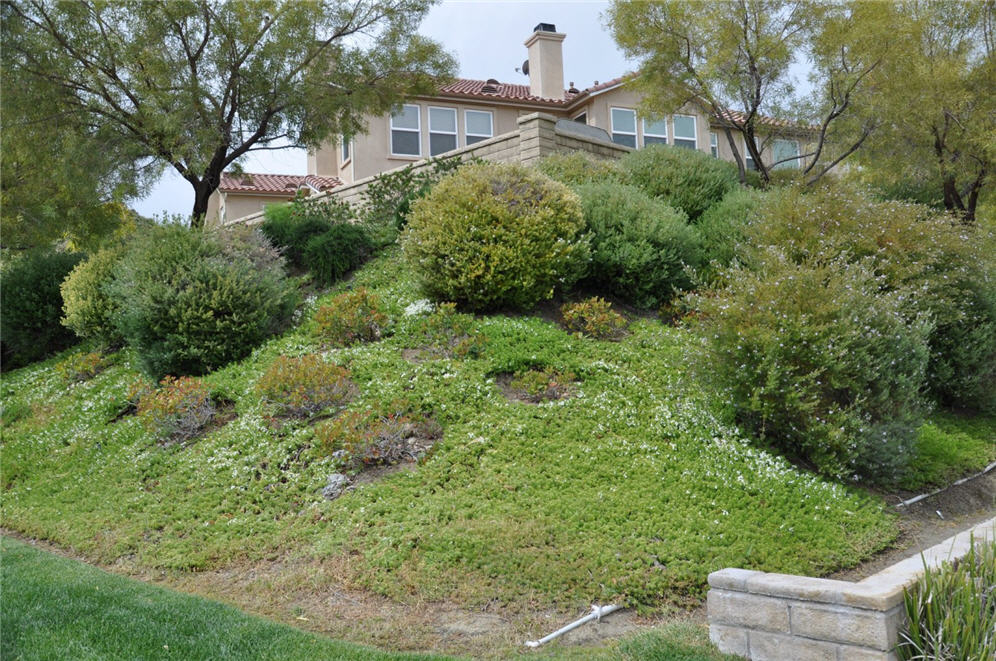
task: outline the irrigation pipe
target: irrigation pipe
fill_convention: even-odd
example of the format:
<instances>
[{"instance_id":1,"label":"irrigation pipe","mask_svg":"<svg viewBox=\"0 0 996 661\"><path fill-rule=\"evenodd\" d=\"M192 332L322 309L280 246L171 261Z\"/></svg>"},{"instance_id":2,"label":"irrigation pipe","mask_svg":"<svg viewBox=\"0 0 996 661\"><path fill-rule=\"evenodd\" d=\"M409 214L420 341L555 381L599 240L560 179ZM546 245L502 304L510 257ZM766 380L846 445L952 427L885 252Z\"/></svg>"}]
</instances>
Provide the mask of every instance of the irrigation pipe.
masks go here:
<instances>
[{"instance_id":1,"label":"irrigation pipe","mask_svg":"<svg viewBox=\"0 0 996 661\"><path fill-rule=\"evenodd\" d=\"M600 620L601 617L622 608L622 606L614 605L602 606L592 605L592 612L587 615L536 641L529 641L525 642L525 646L532 648L536 648L592 620Z\"/></svg>"},{"instance_id":2,"label":"irrigation pipe","mask_svg":"<svg viewBox=\"0 0 996 661\"><path fill-rule=\"evenodd\" d=\"M943 487L932 492L926 493L901 502L895 505L896 508L900 508L905 507L941 493L949 489L962 484L986 474L996 468L996 461L994 461L979 473L962 478L956 481L947 487Z\"/></svg>"}]
</instances>

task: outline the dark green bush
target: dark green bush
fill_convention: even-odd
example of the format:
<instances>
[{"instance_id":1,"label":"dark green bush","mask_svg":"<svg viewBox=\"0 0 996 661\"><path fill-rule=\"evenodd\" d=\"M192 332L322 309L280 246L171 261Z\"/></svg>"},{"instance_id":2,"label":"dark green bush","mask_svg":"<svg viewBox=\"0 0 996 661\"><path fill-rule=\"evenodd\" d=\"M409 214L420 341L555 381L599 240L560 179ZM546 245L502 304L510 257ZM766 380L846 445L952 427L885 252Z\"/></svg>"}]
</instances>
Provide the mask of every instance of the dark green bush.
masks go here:
<instances>
[{"instance_id":1,"label":"dark green bush","mask_svg":"<svg viewBox=\"0 0 996 661\"><path fill-rule=\"evenodd\" d=\"M76 336L60 323L63 302L59 286L76 265L85 258L83 254L44 250L35 250L6 261L0 277L0 341L3 369L10 369L28 364L72 345L77 341Z\"/></svg>"},{"instance_id":2,"label":"dark green bush","mask_svg":"<svg viewBox=\"0 0 996 661\"><path fill-rule=\"evenodd\" d=\"M300 196L290 203L267 206L264 211L264 221L260 229L273 245L281 249L287 261L299 268L308 268L305 255L309 242L315 237L324 233L334 226L353 222L355 215L351 207L346 203L333 196L322 197L317 199Z\"/></svg>"},{"instance_id":3,"label":"dark green bush","mask_svg":"<svg viewBox=\"0 0 996 661\"><path fill-rule=\"evenodd\" d=\"M429 296L439 301L453 301L473 309L483 309L503 307L529 308L541 300L551 297L555 289L568 287L583 275L588 257L588 244L583 234L584 222L578 197L566 187L531 169L519 165L476 164L466 166L436 185L428 196L416 201L403 240L405 255Z\"/></svg>"},{"instance_id":4,"label":"dark green bush","mask_svg":"<svg viewBox=\"0 0 996 661\"><path fill-rule=\"evenodd\" d=\"M124 252L124 244L116 244L100 250L76 266L61 285L64 316L61 321L63 325L73 330L78 337L97 340L106 346L114 346L123 340L114 324L114 310L113 303L107 291L113 275L113 269Z\"/></svg>"},{"instance_id":5,"label":"dark green bush","mask_svg":"<svg viewBox=\"0 0 996 661\"><path fill-rule=\"evenodd\" d=\"M946 405L994 411L996 407L996 283L993 279L996 239L991 231L963 224L952 218L923 206L898 202L877 202L847 187L831 187L813 191L784 189L767 193L764 204L753 216L746 244L756 248L745 251L741 257L756 268L762 268L766 253L759 246L780 245L792 261L831 261L844 256L851 260L870 259L888 289L914 291L911 301L915 310L930 315L935 325L930 337L929 389L936 400Z\"/></svg>"},{"instance_id":6,"label":"dark green bush","mask_svg":"<svg viewBox=\"0 0 996 661\"><path fill-rule=\"evenodd\" d=\"M637 186L650 196L659 198L669 205L685 212L691 221L695 222L708 207L717 202L738 185L738 174L734 165L698 151L663 145L653 145L627 154L621 160L625 183Z\"/></svg>"},{"instance_id":7,"label":"dark green bush","mask_svg":"<svg viewBox=\"0 0 996 661\"><path fill-rule=\"evenodd\" d=\"M558 153L543 158L536 165L537 169L549 177L569 186L575 186L588 183L594 183L618 181L622 175L621 170L617 161L596 158L584 152L577 151L569 153Z\"/></svg>"},{"instance_id":8,"label":"dark green bush","mask_svg":"<svg viewBox=\"0 0 996 661\"><path fill-rule=\"evenodd\" d=\"M369 257L373 250L373 244L368 233L362 226L341 224L333 226L325 231L310 238L305 246L303 253L303 263L311 273L316 282L326 287L360 265Z\"/></svg>"},{"instance_id":9,"label":"dark green bush","mask_svg":"<svg viewBox=\"0 0 996 661\"><path fill-rule=\"evenodd\" d=\"M729 192L717 203L709 207L701 216L696 226L700 235L703 254L705 280L711 280L714 276L716 267L730 266L737 253L737 245L744 241L751 216L763 202L763 194L755 190L744 188L738 188Z\"/></svg>"},{"instance_id":10,"label":"dark green bush","mask_svg":"<svg viewBox=\"0 0 996 661\"><path fill-rule=\"evenodd\" d=\"M753 272L739 267L724 275L725 289L692 299L701 318L697 327L707 348L700 371L730 396L740 424L759 439L835 478L858 476L887 484L898 479L911 459L914 435L923 415L921 391L927 365L930 324L925 317L910 318L909 291L881 292L881 279L867 263L838 261L796 263L773 247L766 252L763 272Z\"/></svg>"},{"instance_id":11,"label":"dark green bush","mask_svg":"<svg viewBox=\"0 0 996 661\"><path fill-rule=\"evenodd\" d=\"M588 278L592 284L640 307L652 308L671 300L676 292L688 288L691 282L686 267L697 267L700 261L699 238L696 229L688 224L685 215L659 200L651 198L635 187L616 183L593 183L580 186L577 190L590 234L592 258Z\"/></svg>"},{"instance_id":12,"label":"dark green bush","mask_svg":"<svg viewBox=\"0 0 996 661\"><path fill-rule=\"evenodd\" d=\"M260 233L243 228L214 233L196 231L172 224L154 228L133 240L115 268L109 292L115 307L115 326L134 349L143 372L157 380L166 374L181 375L202 374L245 356L258 344L278 330L288 321L296 303L296 289L284 274L283 259Z\"/></svg>"}]
</instances>

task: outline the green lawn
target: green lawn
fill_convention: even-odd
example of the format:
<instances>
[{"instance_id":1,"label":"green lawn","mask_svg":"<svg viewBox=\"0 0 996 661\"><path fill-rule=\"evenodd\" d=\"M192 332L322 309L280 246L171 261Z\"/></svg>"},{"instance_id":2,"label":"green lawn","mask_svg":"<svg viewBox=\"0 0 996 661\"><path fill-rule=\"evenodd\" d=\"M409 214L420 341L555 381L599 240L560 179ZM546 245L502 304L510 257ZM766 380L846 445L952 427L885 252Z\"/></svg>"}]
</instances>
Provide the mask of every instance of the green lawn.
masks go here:
<instances>
[{"instance_id":1,"label":"green lawn","mask_svg":"<svg viewBox=\"0 0 996 661\"><path fill-rule=\"evenodd\" d=\"M271 659L284 661L324 659L363 660L439 659L444 657L386 653L309 634L284 625L249 616L222 604L106 573L93 567L38 550L11 538L1 538L3 597L0 607L0 656L7 661L63 659L83 660L142 659Z\"/></svg>"},{"instance_id":2,"label":"green lawn","mask_svg":"<svg viewBox=\"0 0 996 661\"><path fill-rule=\"evenodd\" d=\"M620 602L646 610L695 603L705 593L708 572L727 566L816 575L857 563L890 543L898 533L894 518L882 502L848 487L824 481L750 445L724 418L724 404L710 400L686 375L684 360L692 340L688 332L650 320L636 320L627 339L614 343L579 338L538 317L485 316L474 322L489 339L481 356L462 360L401 353L422 344L405 309L420 298L395 249L389 251L359 272L352 283L368 286L386 302L394 325L390 336L374 344L328 350L308 334L306 324L205 379L217 396L234 400L236 418L187 446L158 446L133 416L121 415L128 386L136 377L127 353L114 354L111 367L91 380L67 387L51 369L59 357L3 376L3 524L69 547L95 560L110 562L125 556L140 567L184 570L223 567L287 552L343 559L344 574L353 585L402 599L444 599L470 606L496 601L525 609L553 607L570 612L593 602ZM319 494L335 463L305 423L273 431L251 387L275 356L327 351L329 359L349 367L360 394L349 408L359 410L401 398L434 415L445 435L423 466L362 486L330 503ZM535 405L505 399L496 375L536 365L572 372L579 378L570 399Z\"/></svg>"}]
</instances>

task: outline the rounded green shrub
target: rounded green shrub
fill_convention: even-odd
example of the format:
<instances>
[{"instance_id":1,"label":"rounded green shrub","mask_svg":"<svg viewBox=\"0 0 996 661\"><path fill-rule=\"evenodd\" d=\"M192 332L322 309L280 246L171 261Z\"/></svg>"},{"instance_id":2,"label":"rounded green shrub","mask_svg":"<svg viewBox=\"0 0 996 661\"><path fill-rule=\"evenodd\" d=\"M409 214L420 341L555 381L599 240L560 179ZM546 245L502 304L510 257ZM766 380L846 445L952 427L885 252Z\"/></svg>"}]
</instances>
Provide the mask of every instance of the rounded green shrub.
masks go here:
<instances>
[{"instance_id":1,"label":"rounded green shrub","mask_svg":"<svg viewBox=\"0 0 996 661\"><path fill-rule=\"evenodd\" d=\"M415 202L403 240L405 255L428 295L438 301L452 301L472 309L492 309L501 307L528 308L552 296L555 289L568 287L584 274L588 256L582 211L577 196L565 186L533 170L519 165L473 164L464 167L438 183L429 195Z\"/></svg>"},{"instance_id":2,"label":"rounded green shrub","mask_svg":"<svg viewBox=\"0 0 996 661\"><path fill-rule=\"evenodd\" d=\"M332 225L327 221L318 217L297 215L293 213L293 206L268 206L265 211L265 220L260 229L270 242L281 250L288 262L299 268L306 268L304 255L308 242L313 238L328 231Z\"/></svg>"},{"instance_id":3,"label":"rounded green shrub","mask_svg":"<svg viewBox=\"0 0 996 661\"><path fill-rule=\"evenodd\" d=\"M842 260L796 263L780 251L770 248L762 273L737 268L724 275L726 287L709 295L691 297L700 318L697 328L706 347L699 370L729 395L740 424L755 437L835 478L859 477L883 483L898 481L912 457L916 430L923 417L921 390L927 366L930 323L924 315L910 319L909 291L881 292L881 280L869 264Z\"/></svg>"},{"instance_id":4,"label":"rounded green shrub","mask_svg":"<svg viewBox=\"0 0 996 661\"><path fill-rule=\"evenodd\" d=\"M706 280L711 280L714 276L716 267L730 266L737 253L737 246L745 240L750 219L765 199L760 191L744 188L738 188L729 192L718 202L707 209L700 218L696 226L700 234Z\"/></svg>"},{"instance_id":5,"label":"rounded green shrub","mask_svg":"<svg viewBox=\"0 0 996 661\"><path fill-rule=\"evenodd\" d=\"M63 301L63 313L62 324L71 329L79 338L94 339L110 347L123 341L114 323L114 311L113 302L107 291L113 274L113 269L124 252L123 243L101 249L86 260L77 265L61 285L61 293Z\"/></svg>"},{"instance_id":6,"label":"rounded green shrub","mask_svg":"<svg viewBox=\"0 0 996 661\"><path fill-rule=\"evenodd\" d=\"M913 309L931 316L935 326L930 336L930 360L926 383L935 400L950 406L996 411L996 282L993 278L996 248L996 236L989 230L960 223L954 218L921 205L899 202L877 202L861 192L842 186L832 186L813 191L787 188L768 193L749 225L746 244L755 248L744 251L740 257L757 269L763 269L767 253L760 246L780 245L792 261L870 260L888 290L910 290Z\"/></svg>"},{"instance_id":7,"label":"rounded green shrub","mask_svg":"<svg viewBox=\"0 0 996 661\"><path fill-rule=\"evenodd\" d=\"M688 288L691 282L686 267L697 267L700 261L699 237L696 229L688 224L684 213L676 210L659 200L651 198L635 187L616 183L593 183L580 186L577 190L590 234L592 258L587 279L595 286L638 306L648 308L659 306L673 298L676 292Z\"/></svg>"},{"instance_id":8,"label":"rounded green shrub","mask_svg":"<svg viewBox=\"0 0 996 661\"><path fill-rule=\"evenodd\" d=\"M552 179L570 186L575 186L588 183L618 181L622 175L618 162L605 159L599 159L585 152L575 151L570 153L558 153L542 158L536 165L538 170Z\"/></svg>"},{"instance_id":9,"label":"rounded green shrub","mask_svg":"<svg viewBox=\"0 0 996 661\"><path fill-rule=\"evenodd\" d=\"M5 261L0 278L0 341L3 368L8 369L23 366L73 345L77 340L76 336L60 323L63 302L60 290L61 283L78 263L84 258L84 254L45 250L36 250Z\"/></svg>"},{"instance_id":10,"label":"rounded green shrub","mask_svg":"<svg viewBox=\"0 0 996 661\"><path fill-rule=\"evenodd\" d=\"M332 226L325 231L310 238L305 246L303 253L303 262L317 283L327 286L334 282L363 263L373 251L373 244L368 232L362 226L346 224Z\"/></svg>"},{"instance_id":11,"label":"rounded green shrub","mask_svg":"<svg viewBox=\"0 0 996 661\"><path fill-rule=\"evenodd\" d=\"M260 233L245 228L213 233L192 230L176 225L157 226L133 240L113 270L113 279L108 289L115 308L114 321L120 333L134 349L143 372L157 380L165 375L200 375L241 358L289 321L297 300L296 288L285 276L282 258Z\"/></svg>"},{"instance_id":12,"label":"rounded green shrub","mask_svg":"<svg viewBox=\"0 0 996 661\"><path fill-rule=\"evenodd\" d=\"M738 174L735 166L699 151L664 145L654 145L626 154L620 161L624 174L623 181L638 187L650 196L659 198L672 207L684 211L692 222L696 221L708 207L717 202L738 185Z\"/></svg>"}]
</instances>

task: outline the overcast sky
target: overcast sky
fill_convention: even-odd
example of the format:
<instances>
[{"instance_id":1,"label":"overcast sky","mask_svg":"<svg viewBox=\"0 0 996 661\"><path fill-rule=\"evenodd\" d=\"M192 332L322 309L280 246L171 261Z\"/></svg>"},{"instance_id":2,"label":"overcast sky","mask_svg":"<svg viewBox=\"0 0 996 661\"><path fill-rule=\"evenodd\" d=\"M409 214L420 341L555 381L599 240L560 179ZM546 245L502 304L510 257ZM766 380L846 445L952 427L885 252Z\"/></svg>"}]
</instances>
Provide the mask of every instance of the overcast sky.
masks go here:
<instances>
[{"instance_id":1,"label":"overcast sky","mask_svg":"<svg viewBox=\"0 0 996 661\"><path fill-rule=\"evenodd\" d=\"M547 2L520 0L446 0L433 8L422 25L421 33L439 42L458 59L460 77L476 79L495 78L503 82L527 84L528 79L515 71L528 56L523 43L538 22L554 23L559 31L567 34L564 44L565 85L571 82L582 89L600 81L612 79L634 68L624 58L603 26L602 16L609 2L589 0L566 0ZM137 211L146 216L169 214L188 215L193 203L193 192L189 184L174 173L168 172L146 198L133 204ZM243 166L246 171L276 174L306 174L306 157L303 150L289 149L250 154Z\"/></svg>"}]
</instances>

